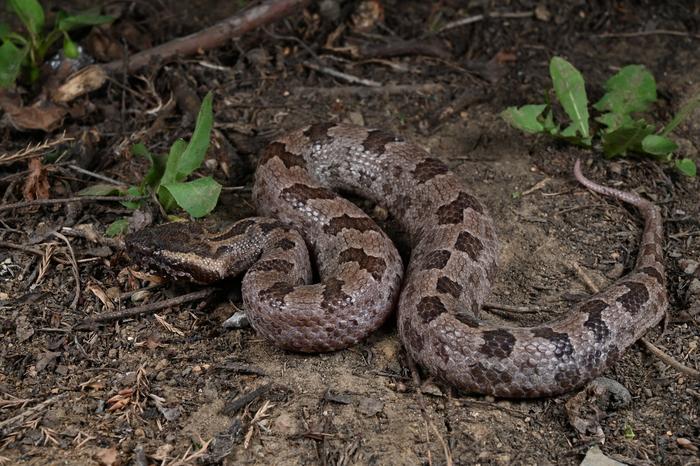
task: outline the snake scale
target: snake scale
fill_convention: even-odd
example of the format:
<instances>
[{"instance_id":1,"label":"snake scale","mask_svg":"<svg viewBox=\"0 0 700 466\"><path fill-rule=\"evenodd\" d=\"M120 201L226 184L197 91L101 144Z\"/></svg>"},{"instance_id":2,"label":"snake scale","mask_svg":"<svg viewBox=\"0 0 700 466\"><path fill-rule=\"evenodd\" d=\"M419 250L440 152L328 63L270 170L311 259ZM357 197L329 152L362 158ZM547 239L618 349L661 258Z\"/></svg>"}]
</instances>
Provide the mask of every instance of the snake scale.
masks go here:
<instances>
[{"instance_id":1,"label":"snake scale","mask_svg":"<svg viewBox=\"0 0 700 466\"><path fill-rule=\"evenodd\" d=\"M646 219L635 269L606 289L576 305L554 321L531 327L515 327L493 324L479 318L479 310L492 284L497 262L497 241L493 223L482 203L473 196L443 162L427 154L421 147L383 131L333 123L314 125L291 132L271 143L261 152L252 195L261 217L242 219L225 230L212 230L200 222L170 223L132 233L126 240L130 256L152 269L175 278L208 284L247 270L242 282L243 301L250 321L257 332L284 349L305 352L334 351L355 344L377 329L396 307L399 336L409 356L435 376L467 392L517 398L548 396L571 391L601 373L663 316L667 302L662 250L662 218L658 207L636 195L599 185L583 177L578 161L574 173L579 182L591 190L635 206ZM392 241L361 209L339 195L338 191L361 195L385 206L408 233L412 256L406 269ZM317 265L319 280L313 284L312 262Z\"/></svg>"}]
</instances>

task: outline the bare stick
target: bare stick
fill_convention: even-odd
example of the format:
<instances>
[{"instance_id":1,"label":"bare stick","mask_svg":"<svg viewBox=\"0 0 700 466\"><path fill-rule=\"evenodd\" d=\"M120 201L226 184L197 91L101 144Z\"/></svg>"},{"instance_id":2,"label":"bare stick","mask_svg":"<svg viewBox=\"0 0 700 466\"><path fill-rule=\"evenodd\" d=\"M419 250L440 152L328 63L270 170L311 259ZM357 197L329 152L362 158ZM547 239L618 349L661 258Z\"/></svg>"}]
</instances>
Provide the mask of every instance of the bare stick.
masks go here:
<instances>
[{"instance_id":1,"label":"bare stick","mask_svg":"<svg viewBox=\"0 0 700 466\"><path fill-rule=\"evenodd\" d=\"M575 271L579 277L593 294L597 294L601 290L597 286L588 275L577 263L571 262L571 266Z\"/></svg>"},{"instance_id":2,"label":"bare stick","mask_svg":"<svg viewBox=\"0 0 700 466\"><path fill-rule=\"evenodd\" d=\"M101 174L90 171L78 166L73 164L69 164L68 168L77 172L94 178L99 179L108 183L113 184L116 186L124 186L127 184L114 179L113 179Z\"/></svg>"},{"instance_id":3,"label":"bare stick","mask_svg":"<svg viewBox=\"0 0 700 466\"><path fill-rule=\"evenodd\" d=\"M92 324L109 322L122 319L135 317L146 314L152 313L161 309L182 304L189 302L194 301L208 297L216 291L216 288L207 288L202 290L177 297L141 306L135 307L121 311L103 314L98 316L87 318L79 322L74 328L76 330L89 330Z\"/></svg>"},{"instance_id":4,"label":"bare stick","mask_svg":"<svg viewBox=\"0 0 700 466\"><path fill-rule=\"evenodd\" d=\"M210 27L184 37L178 38L147 50L135 54L129 57L126 64L121 60L113 61L103 66L105 70L111 73L125 70L130 73L146 66L153 60L166 61L176 57L182 57L194 54L201 50L206 50L215 48L225 44L231 38L239 36L265 24L269 23L304 7L310 0L268 0L259 5L249 8L237 13Z\"/></svg>"},{"instance_id":5,"label":"bare stick","mask_svg":"<svg viewBox=\"0 0 700 466\"><path fill-rule=\"evenodd\" d=\"M649 351L665 363L679 372L695 379L700 379L700 372L684 365L660 349L644 338L640 340Z\"/></svg>"},{"instance_id":6,"label":"bare stick","mask_svg":"<svg viewBox=\"0 0 700 466\"><path fill-rule=\"evenodd\" d=\"M439 33L458 27L478 22L490 18L514 19L521 18L528 18L533 17L534 13L533 11L526 11L524 12L510 12L500 13L496 12L487 14L480 14L453 21L448 23L436 32Z\"/></svg>"},{"instance_id":7,"label":"bare stick","mask_svg":"<svg viewBox=\"0 0 700 466\"><path fill-rule=\"evenodd\" d=\"M327 97L355 95L363 96L368 95L385 94L424 93L428 94L445 91L446 87L438 83L426 83L415 85L387 85L378 87L354 86L320 87L299 86L291 89L291 91L294 95L301 96L308 94L312 94L316 96L322 95Z\"/></svg>"},{"instance_id":8,"label":"bare stick","mask_svg":"<svg viewBox=\"0 0 700 466\"><path fill-rule=\"evenodd\" d=\"M624 38L655 35L669 35L674 36L687 37L696 39L700 39L700 35L688 33L688 32L670 30L660 29L659 30L655 30L632 32L608 33L603 33L596 36L598 37L603 38L607 38L624 37Z\"/></svg>"},{"instance_id":9,"label":"bare stick","mask_svg":"<svg viewBox=\"0 0 700 466\"><path fill-rule=\"evenodd\" d=\"M74 197L68 198L44 199L39 199L14 203L10 204L0 205L0 211L9 210L20 208L42 205L48 205L63 204L79 202L104 201L123 202L130 202L142 200L147 198L147 196L78 196Z\"/></svg>"},{"instance_id":10,"label":"bare stick","mask_svg":"<svg viewBox=\"0 0 700 466\"><path fill-rule=\"evenodd\" d=\"M383 85L376 81L371 80L359 77L335 70L336 69L321 66L314 64L310 62L304 62L303 65L311 69L337 78L355 84L360 84L364 86L373 87L380 87Z\"/></svg>"},{"instance_id":11,"label":"bare stick","mask_svg":"<svg viewBox=\"0 0 700 466\"><path fill-rule=\"evenodd\" d=\"M66 236L58 232L53 232L52 235L60 239L65 242L67 246L68 252L67 256L70 262L73 275L76 283L76 287L75 291L74 298L71 304L71 308L74 309L76 308L81 294L81 289L80 276L78 267L75 256L74 251L70 242Z\"/></svg>"}]
</instances>

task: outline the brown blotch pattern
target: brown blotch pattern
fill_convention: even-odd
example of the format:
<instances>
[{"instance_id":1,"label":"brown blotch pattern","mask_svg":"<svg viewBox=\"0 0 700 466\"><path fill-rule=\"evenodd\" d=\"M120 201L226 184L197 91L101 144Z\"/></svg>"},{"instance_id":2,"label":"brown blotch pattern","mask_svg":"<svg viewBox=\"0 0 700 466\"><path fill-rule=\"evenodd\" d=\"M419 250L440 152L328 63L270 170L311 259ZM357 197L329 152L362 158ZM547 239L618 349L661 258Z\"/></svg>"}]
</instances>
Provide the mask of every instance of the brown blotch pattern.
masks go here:
<instances>
[{"instance_id":1,"label":"brown blotch pattern","mask_svg":"<svg viewBox=\"0 0 700 466\"><path fill-rule=\"evenodd\" d=\"M443 313L446 312L446 308L438 296L429 296L421 298L421 299L417 306L417 311L423 322L424 323L429 323Z\"/></svg>"},{"instance_id":2,"label":"brown blotch pattern","mask_svg":"<svg viewBox=\"0 0 700 466\"><path fill-rule=\"evenodd\" d=\"M426 158L418 163L412 173L419 183L424 183L434 178L439 175L443 175L447 173L448 169L447 165L438 159L434 158Z\"/></svg>"},{"instance_id":3,"label":"brown blotch pattern","mask_svg":"<svg viewBox=\"0 0 700 466\"><path fill-rule=\"evenodd\" d=\"M378 154L383 154L386 144L397 141L397 138L393 135L387 132L380 130L371 130L368 134L362 145L365 150L371 153Z\"/></svg>"},{"instance_id":4,"label":"brown blotch pattern","mask_svg":"<svg viewBox=\"0 0 700 466\"><path fill-rule=\"evenodd\" d=\"M498 384L506 384L512 382L512 376L505 371L499 371L487 367L479 361L472 372L475 381L479 386L486 387Z\"/></svg>"},{"instance_id":5,"label":"brown blotch pattern","mask_svg":"<svg viewBox=\"0 0 700 466\"><path fill-rule=\"evenodd\" d=\"M484 344L480 347L480 351L487 357L495 357L501 359L509 357L513 350L517 338L505 329L496 329L494 330L483 331L482 336L484 340Z\"/></svg>"},{"instance_id":6,"label":"brown blotch pattern","mask_svg":"<svg viewBox=\"0 0 700 466\"><path fill-rule=\"evenodd\" d=\"M441 293L448 294L455 298L459 298L463 288L460 284L452 280L446 276L441 276L437 281L436 286L436 290Z\"/></svg>"},{"instance_id":7,"label":"brown blotch pattern","mask_svg":"<svg viewBox=\"0 0 700 466\"><path fill-rule=\"evenodd\" d=\"M237 222L234 224L226 231L217 236L211 237L210 240L214 242L220 242L244 234L250 226L256 223L254 220L245 219ZM177 242L172 242L175 244Z\"/></svg>"},{"instance_id":8,"label":"brown blotch pattern","mask_svg":"<svg viewBox=\"0 0 700 466\"><path fill-rule=\"evenodd\" d=\"M379 257L369 255L359 248L349 248L340 253L339 260L341 263L350 262L357 262L360 268L365 270L372 275L372 276L376 281L380 281L386 268L385 260Z\"/></svg>"},{"instance_id":9,"label":"brown blotch pattern","mask_svg":"<svg viewBox=\"0 0 700 466\"><path fill-rule=\"evenodd\" d=\"M324 228L325 232L331 235L335 235L344 229L353 229L361 232L372 231L380 232L379 228L371 218L367 217L352 217L346 214L332 218Z\"/></svg>"},{"instance_id":10,"label":"brown blotch pattern","mask_svg":"<svg viewBox=\"0 0 700 466\"><path fill-rule=\"evenodd\" d=\"M422 259L422 270L439 269L443 269L447 264L451 256L450 251L446 250L433 250Z\"/></svg>"},{"instance_id":11,"label":"brown blotch pattern","mask_svg":"<svg viewBox=\"0 0 700 466\"><path fill-rule=\"evenodd\" d=\"M540 327L532 330L533 336L547 340L555 345L554 355L559 358L569 357L574 353L574 349L569 337L566 333L555 332L551 327Z\"/></svg>"},{"instance_id":12,"label":"brown blotch pattern","mask_svg":"<svg viewBox=\"0 0 700 466\"><path fill-rule=\"evenodd\" d=\"M338 197L336 193L328 189L320 187L315 187L300 183L295 184L282 190L282 196L288 196L299 202L305 203L309 200L314 199L334 199Z\"/></svg>"},{"instance_id":13,"label":"brown blotch pattern","mask_svg":"<svg viewBox=\"0 0 700 466\"><path fill-rule=\"evenodd\" d=\"M282 222L278 221L270 221L272 222L261 223L260 222L259 227L262 233L267 234L272 231L279 228L285 228L285 226Z\"/></svg>"},{"instance_id":14,"label":"brown blotch pattern","mask_svg":"<svg viewBox=\"0 0 700 466\"><path fill-rule=\"evenodd\" d=\"M579 307L579 311L588 315L588 319L582 324L593 333L596 342L601 342L609 336L610 331L607 325L602 318L602 313L609 305L604 301L596 299L591 301L586 302Z\"/></svg>"},{"instance_id":15,"label":"brown blotch pattern","mask_svg":"<svg viewBox=\"0 0 700 466\"><path fill-rule=\"evenodd\" d=\"M479 213L483 213L483 209L480 203L472 196L464 192L460 192L457 198L453 201L438 208L437 212L438 222L440 224L456 224L461 223L464 219L464 210L469 208Z\"/></svg>"},{"instance_id":16,"label":"brown blotch pattern","mask_svg":"<svg viewBox=\"0 0 700 466\"><path fill-rule=\"evenodd\" d=\"M473 260L476 261L480 254L483 249L483 243L477 237L466 231L461 231L454 245L457 250L464 252Z\"/></svg>"},{"instance_id":17,"label":"brown blotch pattern","mask_svg":"<svg viewBox=\"0 0 700 466\"><path fill-rule=\"evenodd\" d=\"M639 269L639 273L643 273L654 278L659 284L664 285L665 283L665 278L656 268L649 266Z\"/></svg>"},{"instance_id":18,"label":"brown blotch pattern","mask_svg":"<svg viewBox=\"0 0 700 466\"><path fill-rule=\"evenodd\" d=\"M641 310L643 305L649 300L649 295L645 285L637 282L626 282L622 284L629 289L628 291L615 300L620 303L630 314L635 315Z\"/></svg>"},{"instance_id":19,"label":"brown blotch pattern","mask_svg":"<svg viewBox=\"0 0 700 466\"><path fill-rule=\"evenodd\" d=\"M326 144L332 141L334 139L328 134L328 130L337 125L334 123L318 123L311 126L302 133L313 143Z\"/></svg>"},{"instance_id":20,"label":"brown blotch pattern","mask_svg":"<svg viewBox=\"0 0 700 466\"><path fill-rule=\"evenodd\" d=\"M342 291L343 282L335 277L332 277L324 282L323 299L321 306L328 311L332 311L338 307L349 303L350 296Z\"/></svg>"},{"instance_id":21,"label":"brown blotch pattern","mask_svg":"<svg viewBox=\"0 0 700 466\"><path fill-rule=\"evenodd\" d=\"M651 255L652 256L656 256L657 254L657 249L656 245L651 243L646 243L641 249L641 255L647 256Z\"/></svg>"},{"instance_id":22,"label":"brown blotch pattern","mask_svg":"<svg viewBox=\"0 0 700 466\"><path fill-rule=\"evenodd\" d=\"M287 151L285 145L280 142L273 142L262 151L258 162L260 166L264 165L271 159L276 157L280 159L287 169L289 169L295 166L301 168L305 168L306 164L302 156L300 155L293 154Z\"/></svg>"},{"instance_id":23,"label":"brown blotch pattern","mask_svg":"<svg viewBox=\"0 0 700 466\"><path fill-rule=\"evenodd\" d=\"M405 333L408 345L413 348L420 352L424 347L424 335L416 330L416 329L409 320L405 324Z\"/></svg>"},{"instance_id":24,"label":"brown blotch pattern","mask_svg":"<svg viewBox=\"0 0 700 466\"><path fill-rule=\"evenodd\" d=\"M287 251L292 249L296 246L295 242L286 238L284 238L276 242L273 246L273 248L278 248Z\"/></svg>"},{"instance_id":25,"label":"brown blotch pattern","mask_svg":"<svg viewBox=\"0 0 700 466\"><path fill-rule=\"evenodd\" d=\"M294 286L289 283L285 282L276 282L268 288L259 292L258 296L262 301L271 300L279 302L283 302L285 296L293 291Z\"/></svg>"}]
</instances>

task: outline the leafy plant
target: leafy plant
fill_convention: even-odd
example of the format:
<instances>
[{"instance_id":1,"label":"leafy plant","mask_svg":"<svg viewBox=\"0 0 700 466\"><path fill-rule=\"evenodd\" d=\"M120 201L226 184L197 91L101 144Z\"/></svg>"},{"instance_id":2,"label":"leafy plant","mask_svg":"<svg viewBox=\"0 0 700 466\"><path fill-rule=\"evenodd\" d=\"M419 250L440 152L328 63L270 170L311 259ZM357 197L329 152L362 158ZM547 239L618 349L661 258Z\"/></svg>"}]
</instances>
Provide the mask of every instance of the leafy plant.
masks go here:
<instances>
[{"instance_id":1,"label":"leafy plant","mask_svg":"<svg viewBox=\"0 0 700 466\"><path fill-rule=\"evenodd\" d=\"M79 192L80 195L111 195L140 196L154 194L165 211L170 212L179 207L195 218L204 216L211 212L217 204L222 186L211 177L205 177L187 181L188 176L201 166L209 146L213 123L212 102L212 94L208 93L202 102L192 137L189 142L179 138L173 143L168 154L157 155L151 154L143 144L132 145L132 153L147 158L150 163L150 168L139 185L120 188L106 184L98 184L87 188ZM107 234L116 235L123 233L128 225L122 220L117 220L107 229ZM126 207L134 209L140 207L140 202L122 202Z\"/></svg>"},{"instance_id":2,"label":"leafy plant","mask_svg":"<svg viewBox=\"0 0 700 466\"><path fill-rule=\"evenodd\" d=\"M556 98L571 122L563 129L555 120L552 106L547 95L545 104L531 104L520 107L510 107L501 113L501 117L512 126L528 133L541 133L585 147L601 148L608 159L632 153L674 163L676 168L685 175L692 177L696 176L696 164L691 158L674 158L673 154L678 148L677 144L667 135L700 104L700 95L694 97L687 102L667 125L659 129L653 124L648 123L640 114L646 112L657 99L655 79L643 65L630 65L623 68L605 83L605 95L591 107L599 113L594 120L598 125L591 129L588 102L583 76L575 67L561 57L553 57L550 62L550 73Z\"/></svg>"},{"instance_id":3,"label":"leafy plant","mask_svg":"<svg viewBox=\"0 0 700 466\"><path fill-rule=\"evenodd\" d=\"M0 89L13 85L23 68L27 71L30 83L39 78L39 70L47 53L55 42L62 38L64 55L70 58L78 58L78 47L71 39L68 33L72 30L87 26L94 26L112 21L114 17L97 14L97 10L91 9L73 15L62 12L57 14L53 29L45 34L45 16L44 11L38 0L7 0L7 6L22 22L26 30L27 36L14 32L5 24L0 24L0 40L2 44L0 48Z\"/></svg>"}]
</instances>

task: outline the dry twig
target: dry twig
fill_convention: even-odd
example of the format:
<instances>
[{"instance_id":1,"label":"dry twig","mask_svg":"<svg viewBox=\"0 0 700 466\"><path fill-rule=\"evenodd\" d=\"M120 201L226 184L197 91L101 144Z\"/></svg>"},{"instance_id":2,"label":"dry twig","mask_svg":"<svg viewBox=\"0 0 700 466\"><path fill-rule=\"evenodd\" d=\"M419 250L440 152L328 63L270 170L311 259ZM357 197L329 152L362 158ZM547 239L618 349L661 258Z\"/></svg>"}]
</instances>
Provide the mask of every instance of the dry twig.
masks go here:
<instances>
[{"instance_id":1,"label":"dry twig","mask_svg":"<svg viewBox=\"0 0 700 466\"><path fill-rule=\"evenodd\" d=\"M116 312L103 314L95 317L87 318L78 323L74 328L76 330L90 330L93 325L99 323L104 323L129 318L135 317L155 312L161 309L182 304L193 301L199 300L208 297L218 290L215 288L208 288L177 297L161 301Z\"/></svg>"},{"instance_id":2,"label":"dry twig","mask_svg":"<svg viewBox=\"0 0 700 466\"><path fill-rule=\"evenodd\" d=\"M118 60L104 65L104 69L110 73L119 72L124 70L130 73L146 66L153 60L164 61L170 60L176 57L180 58L197 53L203 50L209 50L223 45L232 38L239 36L263 25L279 19L304 7L310 0L269 0L258 5L248 8L229 17L210 27L184 37L178 38L147 50L134 54L124 61Z\"/></svg>"},{"instance_id":3,"label":"dry twig","mask_svg":"<svg viewBox=\"0 0 700 466\"><path fill-rule=\"evenodd\" d=\"M381 83L376 81L359 77L346 73L338 71L332 68L317 65L308 61L303 63L303 65L311 69L334 77L351 83L371 87L382 87Z\"/></svg>"},{"instance_id":4,"label":"dry twig","mask_svg":"<svg viewBox=\"0 0 700 466\"><path fill-rule=\"evenodd\" d=\"M644 338L640 340L648 350L666 364L675 369L679 372L695 379L700 379L700 372L681 363L674 358L663 351Z\"/></svg>"},{"instance_id":5,"label":"dry twig","mask_svg":"<svg viewBox=\"0 0 700 466\"><path fill-rule=\"evenodd\" d=\"M39 199L14 203L10 204L0 205L0 211L10 210L20 208L43 205L65 204L79 202L105 201L120 202L130 202L139 201L147 198L147 196L75 196L77 197L48 199Z\"/></svg>"},{"instance_id":6,"label":"dry twig","mask_svg":"<svg viewBox=\"0 0 700 466\"><path fill-rule=\"evenodd\" d=\"M603 33L595 36L601 38L616 38L621 37L625 38L634 37L656 35L667 35L685 37L697 39L700 39L700 35L696 34L692 34L687 32L681 31L659 29L655 30L632 32L608 33Z\"/></svg>"},{"instance_id":7,"label":"dry twig","mask_svg":"<svg viewBox=\"0 0 700 466\"><path fill-rule=\"evenodd\" d=\"M49 150L57 146L66 142L73 141L75 138L66 137L65 132L51 141L47 140L43 142L34 145L30 144L25 148L13 153L6 153L0 154L0 165L8 164L29 158L42 155Z\"/></svg>"}]
</instances>

